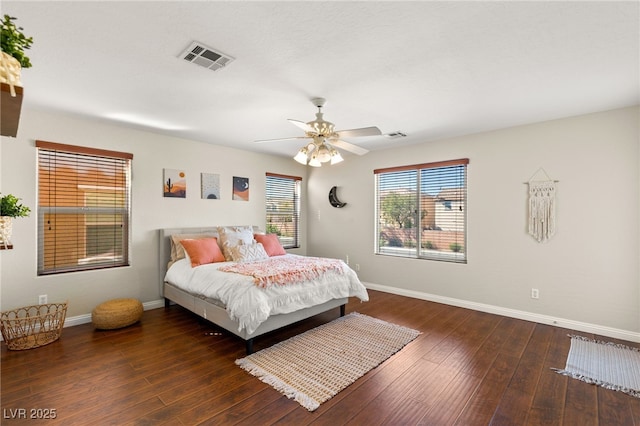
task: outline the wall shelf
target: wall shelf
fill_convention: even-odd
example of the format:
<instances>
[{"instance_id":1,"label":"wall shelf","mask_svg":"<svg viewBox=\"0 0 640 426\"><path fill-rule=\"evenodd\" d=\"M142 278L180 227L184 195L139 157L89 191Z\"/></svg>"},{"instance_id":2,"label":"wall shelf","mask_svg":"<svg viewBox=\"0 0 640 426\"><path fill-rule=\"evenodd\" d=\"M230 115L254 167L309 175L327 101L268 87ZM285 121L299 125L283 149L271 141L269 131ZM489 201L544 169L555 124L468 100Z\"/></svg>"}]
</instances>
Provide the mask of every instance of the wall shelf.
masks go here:
<instances>
[{"instance_id":1,"label":"wall shelf","mask_svg":"<svg viewBox=\"0 0 640 426\"><path fill-rule=\"evenodd\" d=\"M4 250L6 249L8 250L13 249L13 244L8 244L5 246L4 244L0 244L0 250Z\"/></svg>"},{"instance_id":2,"label":"wall shelf","mask_svg":"<svg viewBox=\"0 0 640 426\"><path fill-rule=\"evenodd\" d=\"M16 96L12 98L10 91L10 86L5 83L0 83L1 87L0 110L1 114L0 127L0 135L5 136L15 137L17 133L21 110L21 106L23 97L23 88L19 86L14 86Z\"/></svg>"}]
</instances>

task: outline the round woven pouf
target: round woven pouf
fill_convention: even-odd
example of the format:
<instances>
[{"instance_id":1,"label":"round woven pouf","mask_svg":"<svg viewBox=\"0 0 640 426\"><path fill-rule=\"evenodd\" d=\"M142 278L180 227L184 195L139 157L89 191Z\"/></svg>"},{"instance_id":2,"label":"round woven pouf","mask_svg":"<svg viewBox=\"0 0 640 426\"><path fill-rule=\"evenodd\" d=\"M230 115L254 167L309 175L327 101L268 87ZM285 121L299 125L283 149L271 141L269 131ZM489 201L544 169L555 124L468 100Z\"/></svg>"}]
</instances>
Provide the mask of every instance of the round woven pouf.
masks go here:
<instances>
[{"instance_id":1,"label":"round woven pouf","mask_svg":"<svg viewBox=\"0 0 640 426\"><path fill-rule=\"evenodd\" d=\"M133 324L141 319L143 312L143 308L142 304L139 300L131 298L123 298L119 299L115 299L104 302L97 306L92 312L92 322L96 328L106 330L122 328Z\"/></svg>"}]
</instances>

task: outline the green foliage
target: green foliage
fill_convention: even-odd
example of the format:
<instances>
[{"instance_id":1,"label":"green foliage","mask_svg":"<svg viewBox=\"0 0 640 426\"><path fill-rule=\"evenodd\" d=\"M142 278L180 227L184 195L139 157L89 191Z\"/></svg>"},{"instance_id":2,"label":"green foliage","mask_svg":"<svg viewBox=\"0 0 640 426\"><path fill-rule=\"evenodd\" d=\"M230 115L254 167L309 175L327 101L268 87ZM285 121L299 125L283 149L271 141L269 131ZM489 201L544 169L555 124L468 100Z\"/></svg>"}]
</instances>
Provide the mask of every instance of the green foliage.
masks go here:
<instances>
[{"instance_id":1,"label":"green foliage","mask_svg":"<svg viewBox=\"0 0 640 426\"><path fill-rule=\"evenodd\" d=\"M417 207L416 199L415 195L407 194L400 194L393 192L385 196L382 201L381 208L383 219L388 222L392 222L398 225L399 228L409 228L413 226L413 220Z\"/></svg>"},{"instance_id":2,"label":"green foliage","mask_svg":"<svg viewBox=\"0 0 640 426\"><path fill-rule=\"evenodd\" d=\"M30 209L20 203L20 199L10 194L5 196L0 197L0 216L19 217L26 217L30 214Z\"/></svg>"},{"instance_id":3,"label":"green foliage","mask_svg":"<svg viewBox=\"0 0 640 426\"><path fill-rule=\"evenodd\" d=\"M437 246L430 241L426 241L422 243L422 248L424 249L433 250L437 250Z\"/></svg>"},{"instance_id":4,"label":"green foliage","mask_svg":"<svg viewBox=\"0 0 640 426\"><path fill-rule=\"evenodd\" d=\"M23 27L17 27L13 21L17 19L6 14L5 13L4 19L0 25L0 45L2 51L18 60L23 68L28 68L32 66L29 58L25 55L24 50L29 49L33 41L33 37L27 37L22 33Z\"/></svg>"},{"instance_id":5,"label":"green foliage","mask_svg":"<svg viewBox=\"0 0 640 426\"><path fill-rule=\"evenodd\" d=\"M271 223L267 223L266 228L266 233L271 234L275 234L279 236L281 235L281 232L277 226Z\"/></svg>"},{"instance_id":6,"label":"green foliage","mask_svg":"<svg viewBox=\"0 0 640 426\"><path fill-rule=\"evenodd\" d=\"M450 244L449 247L452 252L456 252L456 253L461 251L462 250L462 246L458 243L456 242L454 242Z\"/></svg>"},{"instance_id":7,"label":"green foliage","mask_svg":"<svg viewBox=\"0 0 640 426\"><path fill-rule=\"evenodd\" d=\"M415 248L417 245L415 241L408 239L403 242L403 246L407 248Z\"/></svg>"}]
</instances>

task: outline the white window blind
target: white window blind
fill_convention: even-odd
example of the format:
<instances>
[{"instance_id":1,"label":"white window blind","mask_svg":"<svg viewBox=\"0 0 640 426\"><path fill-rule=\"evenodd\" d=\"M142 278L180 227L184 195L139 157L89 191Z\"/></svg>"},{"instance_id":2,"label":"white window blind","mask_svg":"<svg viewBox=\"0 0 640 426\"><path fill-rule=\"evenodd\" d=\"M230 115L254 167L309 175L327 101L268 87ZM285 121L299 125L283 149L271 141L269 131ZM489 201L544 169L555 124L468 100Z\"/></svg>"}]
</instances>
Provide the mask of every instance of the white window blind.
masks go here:
<instances>
[{"instance_id":1,"label":"white window blind","mask_svg":"<svg viewBox=\"0 0 640 426\"><path fill-rule=\"evenodd\" d=\"M123 266L129 266L130 228L130 173L132 154L40 141L35 141L38 152L38 275Z\"/></svg>"},{"instance_id":2,"label":"white window blind","mask_svg":"<svg viewBox=\"0 0 640 426\"><path fill-rule=\"evenodd\" d=\"M466 263L466 232L467 186L466 173L469 159L460 159L447 161L373 170L376 180L376 243L375 252L378 254Z\"/></svg>"},{"instance_id":3,"label":"white window blind","mask_svg":"<svg viewBox=\"0 0 640 426\"><path fill-rule=\"evenodd\" d=\"M299 238L300 194L301 177L283 175L271 173L266 173L266 229L267 233L273 233L277 234L280 241L284 248L296 248L300 246Z\"/></svg>"}]
</instances>

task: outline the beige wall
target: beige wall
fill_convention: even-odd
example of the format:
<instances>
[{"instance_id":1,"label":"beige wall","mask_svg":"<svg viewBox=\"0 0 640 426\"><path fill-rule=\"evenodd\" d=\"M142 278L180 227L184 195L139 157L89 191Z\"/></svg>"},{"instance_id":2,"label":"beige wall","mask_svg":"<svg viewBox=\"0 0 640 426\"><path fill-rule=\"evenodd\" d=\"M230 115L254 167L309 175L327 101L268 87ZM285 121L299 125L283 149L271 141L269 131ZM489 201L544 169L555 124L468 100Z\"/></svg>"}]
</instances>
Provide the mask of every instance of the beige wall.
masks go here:
<instances>
[{"instance_id":1,"label":"beige wall","mask_svg":"<svg viewBox=\"0 0 640 426\"><path fill-rule=\"evenodd\" d=\"M574 322L594 324L606 332L608 328L628 331L631 339L640 332L640 189L639 108L627 108L376 152L361 157L349 156L337 166L308 169L287 158L268 156L118 127L98 122L29 110L23 112L17 139L1 137L0 192L17 194L28 206L36 207L35 139L133 152L133 242L131 267L44 277L36 277L36 216L14 220L14 250L0 252L0 308L4 310L37 302L38 294L48 294L50 301L69 300L69 316L87 315L97 303L113 297L139 297L144 303L160 299L157 248L158 228L218 224L264 224L264 172L304 176L302 247L296 253L344 258L348 255L352 267L358 264L362 281L398 292L496 307L503 313L531 313L536 318L558 319L558 324L571 326ZM374 255L374 169L458 158L469 158L468 195L468 265L421 260L401 259ZM526 234L527 179L541 166L553 178L559 180L556 237L542 245ZM187 172L189 191L187 199L162 198L162 168L181 168ZM222 201L200 200L199 193L200 172L221 174ZM233 175L251 178L251 201L231 201L231 180ZM331 208L326 196L333 185L338 186L340 198L349 204L341 209ZM540 300L529 298L531 287L540 289Z\"/></svg>"},{"instance_id":2,"label":"beige wall","mask_svg":"<svg viewBox=\"0 0 640 426\"><path fill-rule=\"evenodd\" d=\"M246 224L265 226L265 205L264 192L265 172L302 176L306 180L307 169L290 159L259 154L109 125L101 122L44 113L36 110L23 110L17 139L1 137L0 192L14 194L35 211L29 217L15 220L12 240L15 249L0 251L0 310L38 303L38 295L47 294L49 301L69 301L68 317L88 314L100 302L117 297L135 297L144 302L160 300L160 278L158 270L158 229L168 227ZM132 182L132 247L130 267L37 277L36 273L37 263L36 202L36 139L133 153ZM187 199L163 198L163 168L182 169L187 173ZM221 174L221 200L204 200L200 198L200 172ZM248 202L231 200L232 176L248 177L250 181L250 198ZM306 233L303 228L301 248L293 252L305 254Z\"/></svg>"},{"instance_id":3,"label":"beige wall","mask_svg":"<svg viewBox=\"0 0 640 426\"><path fill-rule=\"evenodd\" d=\"M359 265L360 280L389 288L402 294L421 294L499 308L504 312L531 313L565 325L580 322L629 331L640 337L640 195L639 111L636 107L534 124L389 150L372 152L362 157L349 156L344 162L330 168L310 170L308 214L309 255L349 258L351 266ZM468 265L374 255L374 169L446 160L469 157L468 178ZM557 234L549 242L539 243L526 234L527 180L541 167L559 182L557 196ZM340 200L349 203L342 209L332 208L327 201L327 192L334 185L339 187ZM530 299L531 288L539 289L540 299Z\"/></svg>"}]
</instances>

